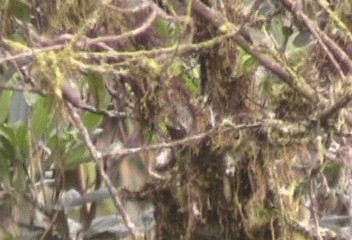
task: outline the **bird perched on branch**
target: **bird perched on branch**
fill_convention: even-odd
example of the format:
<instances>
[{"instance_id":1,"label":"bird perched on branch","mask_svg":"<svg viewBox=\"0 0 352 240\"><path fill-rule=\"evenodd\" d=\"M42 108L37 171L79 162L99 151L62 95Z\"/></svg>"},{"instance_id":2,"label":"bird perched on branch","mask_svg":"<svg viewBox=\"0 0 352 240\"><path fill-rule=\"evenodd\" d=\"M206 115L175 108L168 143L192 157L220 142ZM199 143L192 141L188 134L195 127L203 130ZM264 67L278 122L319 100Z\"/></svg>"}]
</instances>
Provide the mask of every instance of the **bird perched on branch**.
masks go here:
<instances>
[{"instance_id":1,"label":"bird perched on branch","mask_svg":"<svg viewBox=\"0 0 352 240\"><path fill-rule=\"evenodd\" d=\"M74 106L79 108L84 106L84 104L81 97L81 94L78 88L71 80L64 82L61 86L62 94L63 98L69 102Z\"/></svg>"}]
</instances>

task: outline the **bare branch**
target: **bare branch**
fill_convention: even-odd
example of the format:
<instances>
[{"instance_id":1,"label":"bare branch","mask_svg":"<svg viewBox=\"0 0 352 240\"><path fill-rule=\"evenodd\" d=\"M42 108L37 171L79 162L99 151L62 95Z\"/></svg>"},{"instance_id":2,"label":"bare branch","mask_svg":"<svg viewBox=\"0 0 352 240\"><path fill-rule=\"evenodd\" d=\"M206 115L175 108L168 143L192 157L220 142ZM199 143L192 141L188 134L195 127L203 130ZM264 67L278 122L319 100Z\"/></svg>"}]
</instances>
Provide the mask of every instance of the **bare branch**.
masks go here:
<instances>
[{"instance_id":1,"label":"bare branch","mask_svg":"<svg viewBox=\"0 0 352 240\"><path fill-rule=\"evenodd\" d=\"M151 26L157 15L153 7L150 15L144 22L141 26L133 30L119 35L107 36L100 37L93 39L89 39L87 40L87 44L93 44L98 42L102 42L106 43L113 44L120 40L132 37L134 37L143 32L147 30L147 28Z\"/></svg>"},{"instance_id":2,"label":"bare branch","mask_svg":"<svg viewBox=\"0 0 352 240\"><path fill-rule=\"evenodd\" d=\"M29 51L13 55L14 56L9 56L1 58L0 59L0 64L11 61L16 61L23 60L26 58L35 56L39 53L53 51L59 50L64 48L64 44L61 44L57 45L34 49L31 51Z\"/></svg>"},{"instance_id":3,"label":"bare branch","mask_svg":"<svg viewBox=\"0 0 352 240\"><path fill-rule=\"evenodd\" d=\"M327 120L343 108L347 106L347 105L352 99L352 94L349 93L339 98L336 102L336 103L329 107L324 111L320 114L318 118L323 125L326 124Z\"/></svg>"},{"instance_id":4,"label":"bare branch","mask_svg":"<svg viewBox=\"0 0 352 240\"><path fill-rule=\"evenodd\" d=\"M129 7L123 7L125 8L115 6L109 3L103 3L104 5L113 10L123 13L128 13L128 14L132 13L136 13L144 10L149 7L150 7L151 3L149 2L143 2L141 5Z\"/></svg>"}]
</instances>

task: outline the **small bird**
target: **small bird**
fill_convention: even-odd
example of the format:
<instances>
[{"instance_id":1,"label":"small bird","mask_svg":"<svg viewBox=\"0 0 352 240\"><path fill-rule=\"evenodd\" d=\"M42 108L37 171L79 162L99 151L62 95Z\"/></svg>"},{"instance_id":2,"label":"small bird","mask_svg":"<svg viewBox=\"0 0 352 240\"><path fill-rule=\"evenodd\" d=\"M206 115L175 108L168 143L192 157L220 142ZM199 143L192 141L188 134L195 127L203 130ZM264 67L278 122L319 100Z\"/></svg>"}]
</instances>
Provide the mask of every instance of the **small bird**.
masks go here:
<instances>
[{"instance_id":1,"label":"small bird","mask_svg":"<svg viewBox=\"0 0 352 240\"><path fill-rule=\"evenodd\" d=\"M77 86L71 81L65 81L61 86L62 94L64 99L71 103L74 107L81 108L79 107L84 107L84 104L81 97L81 94Z\"/></svg>"}]
</instances>

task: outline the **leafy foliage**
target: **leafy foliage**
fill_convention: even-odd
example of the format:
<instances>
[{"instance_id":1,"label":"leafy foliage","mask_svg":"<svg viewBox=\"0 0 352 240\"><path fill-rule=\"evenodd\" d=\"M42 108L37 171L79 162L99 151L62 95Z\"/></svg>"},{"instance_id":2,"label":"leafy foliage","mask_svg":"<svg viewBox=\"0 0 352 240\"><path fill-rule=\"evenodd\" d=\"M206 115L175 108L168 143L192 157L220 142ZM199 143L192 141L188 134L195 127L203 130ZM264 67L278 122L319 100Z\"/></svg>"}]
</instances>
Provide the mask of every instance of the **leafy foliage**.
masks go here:
<instances>
[{"instance_id":1,"label":"leafy foliage","mask_svg":"<svg viewBox=\"0 0 352 240\"><path fill-rule=\"evenodd\" d=\"M351 229L342 220L351 219L350 173L351 143L351 81L352 63L350 13L351 1L235 0L211 1L192 0L182 1L83 1L75 0L53 1L4 0L0 7L0 234L1 239L115 239L129 236L139 240L143 234L148 239L313 239L347 238Z\"/></svg>"}]
</instances>

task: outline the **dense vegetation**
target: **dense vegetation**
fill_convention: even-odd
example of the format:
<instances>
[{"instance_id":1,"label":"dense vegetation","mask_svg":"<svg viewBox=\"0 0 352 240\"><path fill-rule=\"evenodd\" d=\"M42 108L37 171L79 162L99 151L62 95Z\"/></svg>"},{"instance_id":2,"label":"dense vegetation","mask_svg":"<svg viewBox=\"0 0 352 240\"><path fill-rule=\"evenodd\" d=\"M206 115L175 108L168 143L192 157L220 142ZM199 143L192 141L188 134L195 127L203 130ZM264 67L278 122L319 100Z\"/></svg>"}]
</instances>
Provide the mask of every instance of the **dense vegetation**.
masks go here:
<instances>
[{"instance_id":1,"label":"dense vegetation","mask_svg":"<svg viewBox=\"0 0 352 240\"><path fill-rule=\"evenodd\" d=\"M347 0L216 0L128 0L54 0L50 1L28 0L0 0L0 239L11 239L156 239L348 239L351 234L350 221L352 214L351 174L352 80L352 2Z\"/></svg>"}]
</instances>

